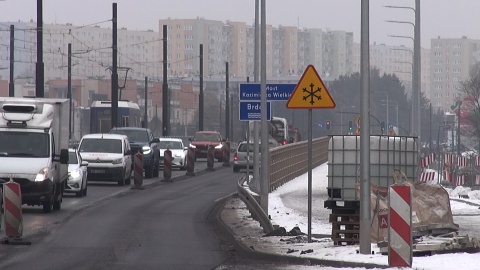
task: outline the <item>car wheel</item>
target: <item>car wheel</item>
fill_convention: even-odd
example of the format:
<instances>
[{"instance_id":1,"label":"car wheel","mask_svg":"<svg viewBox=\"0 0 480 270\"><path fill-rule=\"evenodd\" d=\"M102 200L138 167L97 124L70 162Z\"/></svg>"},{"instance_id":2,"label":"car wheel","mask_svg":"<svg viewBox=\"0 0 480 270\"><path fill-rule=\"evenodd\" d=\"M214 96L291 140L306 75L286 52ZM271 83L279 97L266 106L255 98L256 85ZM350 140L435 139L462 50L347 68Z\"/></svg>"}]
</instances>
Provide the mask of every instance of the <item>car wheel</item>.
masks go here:
<instances>
[{"instance_id":1,"label":"car wheel","mask_svg":"<svg viewBox=\"0 0 480 270\"><path fill-rule=\"evenodd\" d=\"M42 205L44 214L45 213L51 213L53 209L54 199L54 197L52 193L50 200L48 202L44 202Z\"/></svg>"},{"instance_id":2,"label":"car wheel","mask_svg":"<svg viewBox=\"0 0 480 270\"><path fill-rule=\"evenodd\" d=\"M84 190L83 192L83 190L85 189L81 189L81 190L75 193L76 197L83 197Z\"/></svg>"},{"instance_id":3,"label":"car wheel","mask_svg":"<svg viewBox=\"0 0 480 270\"><path fill-rule=\"evenodd\" d=\"M154 167L153 164L148 166L145 169L145 178L152 178L153 176L153 171Z\"/></svg>"},{"instance_id":4,"label":"car wheel","mask_svg":"<svg viewBox=\"0 0 480 270\"><path fill-rule=\"evenodd\" d=\"M64 184L58 184L59 192L58 199L55 200L55 196L54 199L53 206L53 210L60 210L63 198L63 188L62 188Z\"/></svg>"},{"instance_id":5,"label":"car wheel","mask_svg":"<svg viewBox=\"0 0 480 270\"><path fill-rule=\"evenodd\" d=\"M156 165L153 172L153 177L159 177L160 164L158 160L156 163Z\"/></svg>"},{"instance_id":6,"label":"car wheel","mask_svg":"<svg viewBox=\"0 0 480 270\"><path fill-rule=\"evenodd\" d=\"M86 187L83 189L83 196L86 196L87 195L87 191L88 183L84 186Z\"/></svg>"},{"instance_id":7,"label":"car wheel","mask_svg":"<svg viewBox=\"0 0 480 270\"><path fill-rule=\"evenodd\" d=\"M123 172L120 177L120 178L117 183L118 183L119 186L124 186L125 184L125 171L123 171Z\"/></svg>"},{"instance_id":8,"label":"car wheel","mask_svg":"<svg viewBox=\"0 0 480 270\"><path fill-rule=\"evenodd\" d=\"M131 175L127 176L127 177L125 181L126 185L130 185L131 183Z\"/></svg>"}]
</instances>

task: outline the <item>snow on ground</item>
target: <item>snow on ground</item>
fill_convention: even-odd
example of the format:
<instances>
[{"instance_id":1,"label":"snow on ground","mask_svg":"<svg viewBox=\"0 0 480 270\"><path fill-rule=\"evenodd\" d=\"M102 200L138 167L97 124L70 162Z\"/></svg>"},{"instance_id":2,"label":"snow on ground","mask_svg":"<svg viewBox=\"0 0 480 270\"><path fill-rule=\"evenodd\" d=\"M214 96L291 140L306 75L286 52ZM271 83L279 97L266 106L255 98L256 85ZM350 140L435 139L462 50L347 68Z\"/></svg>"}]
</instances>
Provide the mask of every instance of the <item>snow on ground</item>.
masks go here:
<instances>
[{"instance_id":1,"label":"snow on ground","mask_svg":"<svg viewBox=\"0 0 480 270\"><path fill-rule=\"evenodd\" d=\"M283 227L288 231L297 226L303 233L308 233L308 176L305 174L285 184L269 194L269 213L273 223ZM305 256L326 259L379 264L388 266L388 256L377 254L379 250L376 245L372 243L372 250L376 254L370 255L356 254L360 246L334 246L330 238L313 239L313 243L308 243L301 245L301 250L308 248L314 249L312 253L302 255L298 252L298 256ZM327 176L327 165L326 163L312 170L312 199L312 214L312 234L331 234L331 225L328 221L328 209L323 209L323 201L318 199L318 194L323 194L326 198ZM413 257L413 269L463 269L479 269L480 254L455 253L420 257ZM451 209L454 216L480 215L480 191L473 191L468 188L458 187L454 189L446 189L452 198L458 199L460 194L468 193L469 199L461 199L472 204L467 204L451 200ZM323 267L313 269L333 269ZM311 267L295 269L312 269Z\"/></svg>"}]
</instances>

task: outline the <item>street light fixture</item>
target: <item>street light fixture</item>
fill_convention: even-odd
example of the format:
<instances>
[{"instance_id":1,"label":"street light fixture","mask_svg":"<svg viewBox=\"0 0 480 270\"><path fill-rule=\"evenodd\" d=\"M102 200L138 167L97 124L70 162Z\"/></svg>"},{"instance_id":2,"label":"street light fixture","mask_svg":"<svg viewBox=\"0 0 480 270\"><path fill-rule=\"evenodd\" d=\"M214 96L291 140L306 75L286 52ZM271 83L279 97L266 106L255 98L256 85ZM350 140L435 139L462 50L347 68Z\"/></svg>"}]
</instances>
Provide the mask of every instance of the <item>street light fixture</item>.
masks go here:
<instances>
[{"instance_id":1,"label":"street light fixture","mask_svg":"<svg viewBox=\"0 0 480 270\"><path fill-rule=\"evenodd\" d=\"M420 125L421 127L420 108L421 93L420 84L421 86L420 80L421 76L420 75L421 70L420 67L421 63L420 58L421 58L420 51L420 0L415 0L415 8L410 7L406 6L395 6L389 5L383 6L387 8L404 9L409 9L413 11L415 15L415 23L399 21L390 20L386 22L409 24L413 26L414 30L414 36L413 40L414 44L413 55L413 76L412 80L413 88L412 94L413 106L412 114L413 124L413 133L418 136L420 142Z\"/></svg>"},{"instance_id":2,"label":"street light fixture","mask_svg":"<svg viewBox=\"0 0 480 270\"><path fill-rule=\"evenodd\" d=\"M389 122L389 97L387 92L383 91L371 91L374 93L382 93L386 94L387 106L387 111L386 115L387 125Z\"/></svg>"}]
</instances>

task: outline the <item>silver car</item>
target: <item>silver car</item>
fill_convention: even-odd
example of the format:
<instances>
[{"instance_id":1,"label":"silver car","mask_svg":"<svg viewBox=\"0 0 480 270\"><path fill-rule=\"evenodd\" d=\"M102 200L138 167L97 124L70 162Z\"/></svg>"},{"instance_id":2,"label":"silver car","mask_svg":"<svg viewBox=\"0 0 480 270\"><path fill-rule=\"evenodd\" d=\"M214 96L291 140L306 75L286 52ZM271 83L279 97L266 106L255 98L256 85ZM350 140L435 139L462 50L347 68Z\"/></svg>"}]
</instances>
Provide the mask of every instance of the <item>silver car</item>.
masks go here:
<instances>
[{"instance_id":1,"label":"silver car","mask_svg":"<svg viewBox=\"0 0 480 270\"><path fill-rule=\"evenodd\" d=\"M247 162L248 160L249 168L253 168L254 164L253 163L253 156L254 146L253 142L241 141L243 142L239 142L236 151L234 152L233 161L233 172L239 172L241 168L242 169L246 169L247 167ZM279 144L273 139L269 141L269 149L274 148L279 146ZM259 155L259 159L261 155L261 153L260 155L261 149L261 145L259 142L259 150L258 148ZM248 150L248 156L247 153L247 148Z\"/></svg>"},{"instance_id":2,"label":"silver car","mask_svg":"<svg viewBox=\"0 0 480 270\"><path fill-rule=\"evenodd\" d=\"M87 169L88 163L87 161L83 161L77 150L70 148L69 151L69 156L68 175L67 186L65 190L66 193L75 193L77 197L82 197L87 195Z\"/></svg>"},{"instance_id":3,"label":"silver car","mask_svg":"<svg viewBox=\"0 0 480 270\"><path fill-rule=\"evenodd\" d=\"M183 142L181 138L160 138L160 142L156 145L160 151L160 167L163 168L164 166L164 151L168 149L172 152L172 157L173 159L172 164L172 168L178 168L182 170L187 170L187 155L188 147L184 146Z\"/></svg>"}]
</instances>

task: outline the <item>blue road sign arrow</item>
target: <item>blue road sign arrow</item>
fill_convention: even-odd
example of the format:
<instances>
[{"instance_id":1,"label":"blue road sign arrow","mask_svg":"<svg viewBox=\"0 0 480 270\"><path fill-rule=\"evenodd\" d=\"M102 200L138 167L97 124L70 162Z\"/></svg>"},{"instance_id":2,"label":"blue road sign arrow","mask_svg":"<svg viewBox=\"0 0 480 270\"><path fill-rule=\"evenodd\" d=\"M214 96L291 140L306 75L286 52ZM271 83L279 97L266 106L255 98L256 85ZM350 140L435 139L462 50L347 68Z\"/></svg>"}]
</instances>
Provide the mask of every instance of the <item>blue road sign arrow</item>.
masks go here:
<instances>
[{"instance_id":1,"label":"blue road sign arrow","mask_svg":"<svg viewBox=\"0 0 480 270\"><path fill-rule=\"evenodd\" d=\"M267 87L267 101L287 101L290 97L294 90L297 84L267 84L266 89ZM240 101L257 101L261 100L261 85L257 83L253 84L240 84L240 88L239 95Z\"/></svg>"}]
</instances>

